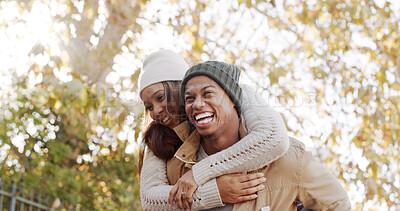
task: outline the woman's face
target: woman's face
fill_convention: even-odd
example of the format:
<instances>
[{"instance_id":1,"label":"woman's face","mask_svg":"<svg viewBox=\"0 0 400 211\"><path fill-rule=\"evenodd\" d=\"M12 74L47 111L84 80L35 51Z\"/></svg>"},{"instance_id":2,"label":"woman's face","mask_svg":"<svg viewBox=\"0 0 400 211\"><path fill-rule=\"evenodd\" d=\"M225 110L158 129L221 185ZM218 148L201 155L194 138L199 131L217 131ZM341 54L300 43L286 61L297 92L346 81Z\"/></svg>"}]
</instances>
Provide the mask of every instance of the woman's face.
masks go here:
<instances>
[{"instance_id":1,"label":"woman's face","mask_svg":"<svg viewBox=\"0 0 400 211\"><path fill-rule=\"evenodd\" d=\"M158 123L168 127L172 129L177 126L180 122L178 116L172 115L168 112L166 107L167 103L167 99L166 92L162 83L163 82L159 82L151 85L143 89L140 95L145 107L147 112L149 112L151 118Z\"/></svg>"}]
</instances>

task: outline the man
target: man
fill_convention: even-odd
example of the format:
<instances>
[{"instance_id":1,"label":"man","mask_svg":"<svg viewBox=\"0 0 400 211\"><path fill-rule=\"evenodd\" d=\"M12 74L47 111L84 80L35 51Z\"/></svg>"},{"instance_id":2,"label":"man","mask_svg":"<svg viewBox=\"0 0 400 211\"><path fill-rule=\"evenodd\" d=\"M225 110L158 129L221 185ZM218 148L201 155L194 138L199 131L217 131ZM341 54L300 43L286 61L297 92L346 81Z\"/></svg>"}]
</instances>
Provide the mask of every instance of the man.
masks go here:
<instances>
[{"instance_id":1,"label":"man","mask_svg":"<svg viewBox=\"0 0 400 211\"><path fill-rule=\"evenodd\" d=\"M238 83L240 71L236 66L214 61L210 61L195 65L188 70L182 82L181 94L185 104L185 108L189 121L197 128L191 135L189 129L175 130L180 137L184 137L184 143L167 165L167 173L170 184L175 184L182 175L190 169L190 165L200 159L230 147L246 135L246 130L240 116L241 98L241 91ZM265 189L258 192L258 197L254 200L237 204L227 209L238 210L296 210L299 201L306 207L313 210L351 210L350 203L345 191L329 171L313 159L311 153L306 151L303 144L295 139L291 138L288 152L270 165L256 171L264 174L267 179L264 184Z\"/></svg>"}]
</instances>

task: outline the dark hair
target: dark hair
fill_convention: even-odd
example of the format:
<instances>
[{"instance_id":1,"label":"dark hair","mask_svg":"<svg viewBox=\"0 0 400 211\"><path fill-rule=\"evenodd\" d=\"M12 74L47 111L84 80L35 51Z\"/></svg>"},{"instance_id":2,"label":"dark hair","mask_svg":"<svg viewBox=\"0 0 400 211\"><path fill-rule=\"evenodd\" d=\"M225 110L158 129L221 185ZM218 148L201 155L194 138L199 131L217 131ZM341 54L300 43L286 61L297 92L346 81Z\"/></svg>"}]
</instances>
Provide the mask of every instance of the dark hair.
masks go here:
<instances>
[{"instance_id":1,"label":"dark hair","mask_svg":"<svg viewBox=\"0 0 400 211\"><path fill-rule=\"evenodd\" d=\"M163 160L167 160L173 157L175 153L183 143L179 138L175 132L175 131L163 125L159 124L153 121L148 127L144 135L144 142L146 146L150 148L154 154L154 155Z\"/></svg>"},{"instance_id":2,"label":"dark hair","mask_svg":"<svg viewBox=\"0 0 400 211\"><path fill-rule=\"evenodd\" d=\"M152 151L159 159L167 160L173 157L175 153L182 144L183 143L177 135L174 130L170 128L152 121L146 129L144 133L143 139L143 143L152 150ZM162 83L164 87L167 102L166 105L166 110L169 115L177 117L176 119L181 123L186 120L186 116L183 103L180 97L179 93L180 89L181 81L164 81ZM143 148L141 154L139 158L139 172L141 171L141 167L143 160Z\"/></svg>"},{"instance_id":3,"label":"dark hair","mask_svg":"<svg viewBox=\"0 0 400 211\"><path fill-rule=\"evenodd\" d=\"M165 81L161 83L163 84L167 99L167 103L166 108L168 114L179 117L177 119L181 122L183 122L186 118L186 116L184 104L180 96L180 93L181 81Z\"/></svg>"}]
</instances>

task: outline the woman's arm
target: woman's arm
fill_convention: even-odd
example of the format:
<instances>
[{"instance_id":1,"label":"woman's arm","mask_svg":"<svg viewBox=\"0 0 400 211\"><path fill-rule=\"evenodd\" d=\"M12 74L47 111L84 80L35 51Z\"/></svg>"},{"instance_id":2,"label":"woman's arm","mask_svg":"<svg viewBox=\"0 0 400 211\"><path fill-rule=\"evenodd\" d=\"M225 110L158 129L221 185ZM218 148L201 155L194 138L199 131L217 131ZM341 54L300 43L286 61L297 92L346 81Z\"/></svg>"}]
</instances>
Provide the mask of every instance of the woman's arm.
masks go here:
<instances>
[{"instance_id":1,"label":"woman's arm","mask_svg":"<svg viewBox=\"0 0 400 211\"><path fill-rule=\"evenodd\" d=\"M144 210L175 210L179 209L177 203L173 203L171 208L168 204L169 193L173 186L169 185L166 173L166 162L156 157L150 149L147 149L146 155L141 173L140 182L141 190L140 190L142 206ZM193 195L192 209L207 209L213 207L224 206L220 198L215 178L213 179L198 188Z\"/></svg>"},{"instance_id":2,"label":"woman's arm","mask_svg":"<svg viewBox=\"0 0 400 211\"><path fill-rule=\"evenodd\" d=\"M195 164L192 168L195 182L200 186L209 180L224 174L252 171L258 169L271 163L286 153L289 147L289 138L284 123L280 114L266 104L264 100L254 89L247 85L241 85L243 92L243 100L242 111L249 134L231 147L208 157Z\"/></svg>"},{"instance_id":3,"label":"woman's arm","mask_svg":"<svg viewBox=\"0 0 400 211\"><path fill-rule=\"evenodd\" d=\"M198 188L191 196L190 202L191 206L187 206L194 210L200 210L224 206L223 202L232 203L236 203L251 200L257 197L256 192L263 188L262 185L266 180L259 174L255 173L253 174L244 174L240 175L236 174L230 175L224 175L215 180L215 178L210 180ZM170 207L168 201L169 193L173 186L169 185L166 173L166 162L157 157L148 149L146 153L146 158L144 161L140 179L141 190L140 190L142 206L144 210L179 210L178 205L175 200ZM222 187L220 192L218 187Z\"/></svg>"},{"instance_id":4,"label":"woman's arm","mask_svg":"<svg viewBox=\"0 0 400 211\"><path fill-rule=\"evenodd\" d=\"M233 204L252 200L257 198L257 192L265 188L263 184L266 180L263 173L258 173L256 172L251 174L244 173L228 174L222 175L215 179L215 177L204 184L206 184L211 181L216 180L217 186L219 187L215 187L219 192L220 197L223 203L231 203ZM192 201L195 200L194 195L196 190L198 191L196 183L193 181L193 175L191 170L183 175L177 182L170 192L169 195L169 204L172 204L175 200L179 208L183 209L186 208L192 207ZM192 187L189 189L182 189L186 187ZM183 191L187 194L182 194Z\"/></svg>"}]
</instances>

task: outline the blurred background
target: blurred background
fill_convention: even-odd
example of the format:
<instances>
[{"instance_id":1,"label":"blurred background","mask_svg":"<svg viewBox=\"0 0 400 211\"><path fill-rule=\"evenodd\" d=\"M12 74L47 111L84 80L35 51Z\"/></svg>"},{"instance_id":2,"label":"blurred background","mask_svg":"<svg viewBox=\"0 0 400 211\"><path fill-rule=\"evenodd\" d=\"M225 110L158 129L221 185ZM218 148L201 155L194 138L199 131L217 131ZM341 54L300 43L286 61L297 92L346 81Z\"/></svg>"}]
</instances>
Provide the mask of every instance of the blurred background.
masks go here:
<instances>
[{"instance_id":1,"label":"blurred background","mask_svg":"<svg viewBox=\"0 0 400 211\"><path fill-rule=\"evenodd\" d=\"M47 205L62 209L123 210L140 210L138 163L138 150L141 140L143 110L137 90L137 81L143 59L152 52L162 49L170 49L182 55L190 65L207 60L218 60L239 65L243 70L241 81L255 87L273 108L281 112L290 135L298 138L338 178L350 197L354 210L400 210L400 166L399 159L400 127L400 2L396 0L286 0L218 0L98 0L1 0L0 8L0 190L17 192L19 196L31 194L47 197Z\"/></svg>"}]
</instances>

